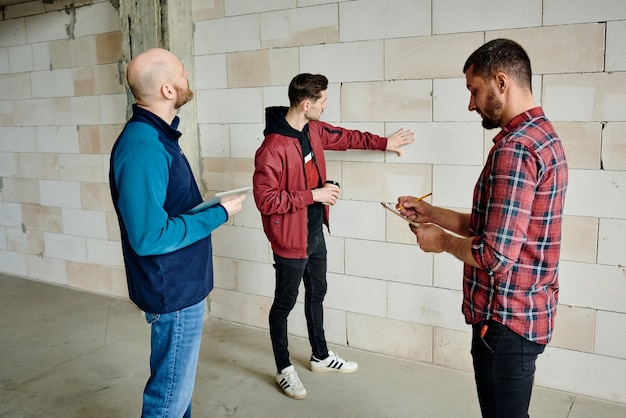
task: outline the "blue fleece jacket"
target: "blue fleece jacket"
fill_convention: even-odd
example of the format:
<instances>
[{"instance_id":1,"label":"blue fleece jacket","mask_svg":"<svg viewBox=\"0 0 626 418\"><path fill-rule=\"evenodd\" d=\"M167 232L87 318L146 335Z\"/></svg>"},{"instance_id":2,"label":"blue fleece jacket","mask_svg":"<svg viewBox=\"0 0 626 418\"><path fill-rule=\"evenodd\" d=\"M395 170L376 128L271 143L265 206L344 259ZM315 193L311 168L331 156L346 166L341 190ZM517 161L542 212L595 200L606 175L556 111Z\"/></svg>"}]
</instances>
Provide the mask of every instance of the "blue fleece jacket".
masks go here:
<instances>
[{"instance_id":1,"label":"blue fleece jacket","mask_svg":"<svg viewBox=\"0 0 626 418\"><path fill-rule=\"evenodd\" d=\"M153 313L165 313L179 310L197 303L206 297L213 287L213 278L211 232L229 219L224 206L218 205L193 214L185 214L188 210L200 203L202 199L189 164L178 143L181 134L177 129L180 120L176 116L171 125L149 111L134 105L132 116L119 136L111 151L109 180L113 201L121 229L121 239L130 298L143 311Z\"/></svg>"}]
</instances>

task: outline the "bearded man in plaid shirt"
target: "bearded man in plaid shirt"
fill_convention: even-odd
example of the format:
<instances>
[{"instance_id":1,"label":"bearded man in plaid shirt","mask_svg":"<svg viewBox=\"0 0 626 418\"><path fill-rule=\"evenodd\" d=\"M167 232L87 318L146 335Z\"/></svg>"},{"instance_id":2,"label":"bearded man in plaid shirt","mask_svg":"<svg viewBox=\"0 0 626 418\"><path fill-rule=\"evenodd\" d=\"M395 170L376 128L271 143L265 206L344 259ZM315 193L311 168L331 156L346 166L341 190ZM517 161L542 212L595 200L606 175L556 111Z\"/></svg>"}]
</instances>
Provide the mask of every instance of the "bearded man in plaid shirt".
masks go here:
<instances>
[{"instance_id":1,"label":"bearded man in plaid shirt","mask_svg":"<svg viewBox=\"0 0 626 418\"><path fill-rule=\"evenodd\" d=\"M470 94L469 111L478 111L485 129L500 128L474 191L472 213L465 214L434 206L410 196L399 197L398 204L401 213L421 225L412 229L422 250L428 252L449 252L464 262L463 299L462 310L467 323L473 326L472 353L478 397L483 417L514 418L528 417L536 360L552 336L558 296L558 270L561 241L562 214L567 183L567 164L561 141L541 108L536 105L532 94L530 61L524 49L513 40L495 39L478 48L467 60L463 69Z\"/></svg>"}]
</instances>

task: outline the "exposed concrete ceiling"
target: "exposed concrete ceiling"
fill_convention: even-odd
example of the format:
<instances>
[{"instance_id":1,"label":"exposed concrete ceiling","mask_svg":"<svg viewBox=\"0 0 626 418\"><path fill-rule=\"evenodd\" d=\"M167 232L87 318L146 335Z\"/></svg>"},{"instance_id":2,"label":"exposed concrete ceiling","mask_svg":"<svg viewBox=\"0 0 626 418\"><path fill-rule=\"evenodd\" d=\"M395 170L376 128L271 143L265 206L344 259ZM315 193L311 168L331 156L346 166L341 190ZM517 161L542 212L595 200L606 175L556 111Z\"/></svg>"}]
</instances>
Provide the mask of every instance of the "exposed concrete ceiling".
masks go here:
<instances>
[{"instance_id":1,"label":"exposed concrete ceiling","mask_svg":"<svg viewBox=\"0 0 626 418\"><path fill-rule=\"evenodd\" d=\"M31 1L33 0L0 0L0 7L13 5L17 4L26 3Z\"/></svg>"}]
</instances>

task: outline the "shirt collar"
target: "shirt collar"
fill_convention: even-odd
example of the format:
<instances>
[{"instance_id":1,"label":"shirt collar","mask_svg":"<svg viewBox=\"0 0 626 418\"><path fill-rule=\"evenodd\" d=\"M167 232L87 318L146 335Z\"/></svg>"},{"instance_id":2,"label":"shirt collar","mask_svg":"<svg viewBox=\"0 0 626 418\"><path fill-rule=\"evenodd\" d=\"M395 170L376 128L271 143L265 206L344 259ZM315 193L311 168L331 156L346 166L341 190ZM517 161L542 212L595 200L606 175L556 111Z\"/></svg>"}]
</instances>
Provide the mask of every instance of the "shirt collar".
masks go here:
<instances>
[{"instance_id":1,"label":"shirt collar","mask_svg":"<svg viewBox=\"0 0 626 418\"><path fill-rule=\"evenodd\" d=\"M514 131L524 122L533 118L545 116L541 107L536 107L528 110L516 116L503 127L496 137L494 137L493 142L496 143L500 141L510 133Z\"/></svg>"}]
</instances>

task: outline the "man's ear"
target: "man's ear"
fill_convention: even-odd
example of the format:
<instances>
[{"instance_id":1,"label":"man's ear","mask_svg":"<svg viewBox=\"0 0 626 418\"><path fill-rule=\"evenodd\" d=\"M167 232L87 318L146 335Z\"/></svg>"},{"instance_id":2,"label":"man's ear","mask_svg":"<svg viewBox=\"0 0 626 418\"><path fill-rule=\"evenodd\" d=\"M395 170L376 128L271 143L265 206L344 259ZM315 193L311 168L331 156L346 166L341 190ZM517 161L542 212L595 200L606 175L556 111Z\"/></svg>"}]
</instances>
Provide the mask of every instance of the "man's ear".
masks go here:
<instances>
[{"instance_id":1,"label":"man's ear","mask_svg":"<svg viewBox=\"0 0 626 418\"><path fill-rule=\"evenodd\" d=\"M169 84L163 84L161 87L161 93L165 98L169 100L174 99L176 92L174 88Z\"/></svg>"},{"instance_id":2,"label":"man's ear","mask_svg":"<svg viewBox=\"0 0 626 418\"><path fill-rule=\"evenodd\" d=\"M302 109L302 110L306 112L311 106L311 104L310 100L306 99L302 101L300 105Z\"/></svg>"},{"instance_id":3,"label":"man's ear","mask_svg":"<svg viewBox=\"0 0 626 418\"><path fill-rule=\"evenodd\" d=\"M508 87L509 80L508 76L504 73L500 72L495 75L496 86L499 90L502 94Z\"/></svg>"}]
</instances>

